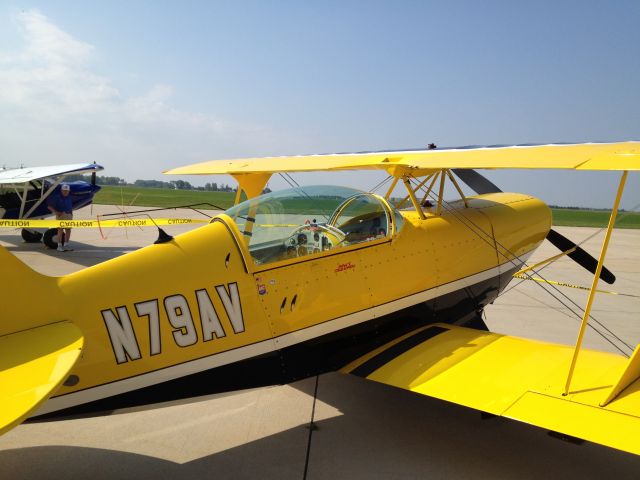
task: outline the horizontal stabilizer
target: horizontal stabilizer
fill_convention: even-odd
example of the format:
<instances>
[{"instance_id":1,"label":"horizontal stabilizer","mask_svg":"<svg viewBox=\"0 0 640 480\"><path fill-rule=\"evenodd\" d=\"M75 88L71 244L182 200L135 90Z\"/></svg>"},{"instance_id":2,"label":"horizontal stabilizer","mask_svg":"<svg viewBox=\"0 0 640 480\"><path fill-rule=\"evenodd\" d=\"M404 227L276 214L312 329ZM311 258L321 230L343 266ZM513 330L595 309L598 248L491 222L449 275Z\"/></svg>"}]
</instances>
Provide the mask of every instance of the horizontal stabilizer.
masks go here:
<instances>
[{"instance_id":1,"label":"horizontal stabilizer","mask_svg":"<svg viewBox=\"0 0 640 480\"><path fill-rule=\"evenodd\" d=\"M79 357L83 344L82 332L72 323L63 321L6 335L0 336L0 405L0 434L9 430L21 422L52 394L65 379Z\"/></svg>"},{"instance_id":2,"label":"horizontal stabilizer","mask_svg":"<svg viewBox=\"0 0 640 480\"><path fill-rule=\"evenodd\" d=\"M416 330L385 345L346 366L342 371L383 383L490 413L525 422L540 427L640 455L640 381L634 381L636 368L628 365L630 361L620 355L586 350L581 350L572 384L572 389L566 397L562 395L573 351L572 347L552 344L443 324L437 324ZM605 406L601 406L602 401L619 381L622 373L627 386ZM635 372L632 376L623 374L629 368Z\"/></svg>"}]
</instances>

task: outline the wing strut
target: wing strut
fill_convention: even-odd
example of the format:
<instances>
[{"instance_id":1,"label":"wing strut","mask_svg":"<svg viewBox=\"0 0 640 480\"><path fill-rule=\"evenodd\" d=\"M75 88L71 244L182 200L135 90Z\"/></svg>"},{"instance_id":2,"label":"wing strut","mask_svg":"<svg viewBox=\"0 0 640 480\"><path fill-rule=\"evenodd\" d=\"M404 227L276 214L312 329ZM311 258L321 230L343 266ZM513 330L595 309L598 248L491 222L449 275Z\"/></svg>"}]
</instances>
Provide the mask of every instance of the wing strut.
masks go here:
<instances>
[{"instance_id":1,"label":"wing strut","mask_svg":"<svg viewBox=\"0 0 640 480\"><path fill-rule=\"evenodd\" d=\"M422 220L426 218L421 207L424 205L439 178L440 181L437 196L437 204L435 212L436 215L441 215L445 184L448 177L459 194L465 207L468 208L468 201L462 190L449 169L443 169L434 172L428 173L423 180L418 183L414 188L411 183L411 178L418 178L407 175L400 177L396 176L385 198L389 197L399 178L401 178L409 194L395 205L396 208L401 208L409 199ZM417 197L414 195L431 180L427 188L421 202L418 202Z\"/></svg>"},{"instance_id":2,"label":"wing strut","mask_svg":"<svg viewBox=\"0 0 640 480\"><path fill-rule=\"evenodd\" d=\"M450 170L446 170L447 175L450 180L451 181L458 192L464 204L465 208L469 207L467 199L458 183L455 179L453 175Z\"/></svg>"},{"instance_id":3,"label":"wing strut","mask_svg":"<svg viewBox=\"0 0 640 480\"><path fill-rule=\"evenodd\" d=\"M625 368L622 372L618 380L608 393L606 399L599 405L603 407L608 405L612 401L617 398L620 393L640 378L640 345L638 345Z\"/></svg>"},{"instance_id":4,"label":"wing strut","mask_svg":"<svg viewBox=\"0 0 640 480\"><path fill-rule=\"evenodd\" d=\"M424 205L428 198L438 178L438 173L435 173L431 182L426 190L421 202L421 205Z\"/></svg>"},{"instance_id":5,"label":"wing strut","mask_svg":"<svg viewBox=\"0 0 640 480\"><path fill-rule=\"evenodd\" d=\"M441 215L442 209L442 205L444 193L444 190L446 179L445 169L441 173L440 180L440 184L439 188L438 199L436 209L436 215Z\"/></svg>"},{"instance_id":6,"label":"wing strut","mask_svg":"<svg viewBox=\"0 0 640 480\"><path fill-rule=\"evenodd\" d=\"M411 185L408 177L403 177L403 182L407 190L412 203L421 220L425 220L426 218L422 209L415 196L414 191Z\"/></svg>"},{"instance_id":7,"label":"wing strut","mask_svg":"<svg viewBox=\"0 0 640 480\"><path fill-rule=\"evenodd\" d=\"M42 193L40 197L35 203L23 216L21 211L20 218L28 218L31 214L37 208L44 202L60 183L64 180L65 176L63 175L57 178L54 182L46 191ZM41 185L44 187L44 180ZM42 192L42 186L40 191Z\"/></svg>"},{"instance_id":8,"label":"wing strut","mask_svg":"<svg viewBox=\"0 0 640 480\"><path fill-rule=\"evenodd\" d=\"M628 173L625 169L622 175L618 188L616 198L611 213L606 233L603 242L600 255L594 276L586 307L584 312L567 378L563 395L568 395L575 367L580 350L590 314L598 283L602 269L612 231L616 218L618 209L623 192Z\"/></svg>"},{"instance_id":9,"label":"wing strut","mask_svg":"<svg viewBox=\"0 0 640 480\"><path fill-rule=\"evenodd\" d=\"M407 183L404 181L410 179L410 177L403 177L403 182L405 186L409 192L413 191L414 193L420 189L430 179L432 175L428 175L414 189L411 185L407 186ZM399 210L411 197L410 193L394 206ZM400 177L395 177L395 182L400 179ZM435 177L437 177L439 173L434 173Z\"/></svg>"},{"instance_id":10,"label":"wing strut","mask_svg":"<svg viewBox=\"0 0 640 480\"><path fill-rule=\"evenodd\" d=\"M392 182L389 188L386 193L384 198L387 200L389 200L391 195L397 184L399 180L399 177L394 177Z\"/></svg>"}]
</instances>

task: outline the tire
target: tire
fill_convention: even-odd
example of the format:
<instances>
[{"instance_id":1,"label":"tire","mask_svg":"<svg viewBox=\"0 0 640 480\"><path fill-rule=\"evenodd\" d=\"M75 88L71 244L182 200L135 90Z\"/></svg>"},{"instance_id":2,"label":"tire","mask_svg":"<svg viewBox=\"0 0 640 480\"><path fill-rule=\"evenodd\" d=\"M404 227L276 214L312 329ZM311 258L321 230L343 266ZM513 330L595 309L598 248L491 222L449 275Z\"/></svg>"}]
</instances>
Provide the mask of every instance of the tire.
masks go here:
<instances>
[{"instance_id":1,"label":"tire","mask_svg":"<svg viewBox=\"0 0 640 480\"><path fill-rule=\"evenodd\" d=\"M43 237L43 241L46 246L51 249L56 249L58 246L58 242L57 233L58 229L54 228L50 229L49 229L44 233Z\"/></svg>"},{"instance_id":2,"label":"tire","mask_svg":"<svg viewBox=\"0 0 640 480\"><path fill-rule=\"evenodd\" d=\"M26 243L38 243L42 240L43 234L40 232L32 230L24 229L21 230L21 235L23 239Z\"/></svg>"}]
</instances>

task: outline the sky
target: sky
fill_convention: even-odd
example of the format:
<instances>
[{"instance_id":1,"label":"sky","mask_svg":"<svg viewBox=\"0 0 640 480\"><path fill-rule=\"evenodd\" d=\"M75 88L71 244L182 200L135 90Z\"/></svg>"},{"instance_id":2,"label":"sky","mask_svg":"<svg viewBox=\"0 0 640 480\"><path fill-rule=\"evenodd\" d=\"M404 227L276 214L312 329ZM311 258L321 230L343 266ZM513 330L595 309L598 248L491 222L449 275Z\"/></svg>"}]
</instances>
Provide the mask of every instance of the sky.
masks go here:
<instances>
[{"instance_id":1,"label":"sky","mask_svg":"<svg viewBox=\"0 0 640 480\"><path fill-rule=\"evenodd\" d=\"M0 1L0 167L96 161L105 167L104 174L128 179L178 179L161 175L163 170L205 160L259 156L418 148L433 142L440 146L640 140L640 1L630 1L370 1L228 1ZM533 194L553 205L604 207L611 206L620 174L535 171L482 172L504 190ZM292 174L300 184L333 183L369 190L385 177L381 172ZM640 204L640 175L630 175L622 206L630 210ZM233 183L231 177L191 177L179 177L199 186L209 181ZM276 176L268 185L275 190L287 185Z\"/></svg>"}]
</instances>

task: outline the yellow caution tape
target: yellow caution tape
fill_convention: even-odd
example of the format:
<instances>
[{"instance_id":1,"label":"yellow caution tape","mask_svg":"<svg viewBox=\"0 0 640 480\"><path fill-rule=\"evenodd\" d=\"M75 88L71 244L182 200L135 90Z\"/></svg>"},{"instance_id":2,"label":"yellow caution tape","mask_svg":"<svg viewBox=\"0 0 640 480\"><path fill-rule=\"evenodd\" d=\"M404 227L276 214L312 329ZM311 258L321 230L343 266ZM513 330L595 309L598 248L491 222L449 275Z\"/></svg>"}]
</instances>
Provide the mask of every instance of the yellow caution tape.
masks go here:
<instances>
[{"instance_id":1,"label":"yellow caution tape","mask_svg":"<svg viewBox=\"0 0 640 480\"><path fill-rule=\"evenodd\" d=\"M67 220L58 220L52 219L48 220L30 219L0 219L0 228L111 228L134 227L143 227L159 225L182 225L202 223L210 223L209 219L166 218L156 218L152 220L148 218L124 218L112 220L93 220L89 219ZM299 227L301 224L259 224L260 227L286 227L290 228Z\"/></svg>"},{"instance_id":2,"label":"yellow caution tape","mask_svg":"<svg viewBox=\"0 0 640 480\"><path fill-rule=\"evenodd\" d=\"M513 274L514 278L518 278L524 280L530 280L535 281L541 283L546 283L554 285L589 291L592 290L588 287L549 280L547 280L537 277L533 277L517 273ZM640 298L635 295L628 294L605 290L596 289L596 292L601 293L605 293L615 295L627 296L636 298Z\"/></svg>"},{"instance_id":3,"label":"yellow caution tape","mask_svg":"<svg viewBox=\"0 0 640 480\"><path fill-rule=\"evenodd\" d=\"M93 220L86 219L78 220L43 220L21 219L0 219L0 228L103 228L146 227L160 225L182 225L202 223L210 223L208 219L165 218L158 218L154 219L144 218L138 219Z\"/></svg>"},{"instance_id":4,"label":"yellow caution tape","mask_svg":"<svg viewBox=\"0 0 640 480\"><path fill-rule=\"evenodd\" d=\"M270 228L289 228L298 227L302 225L300 224L258 224L257 226L261 227Z\"/></svg>"}]
</instances>

